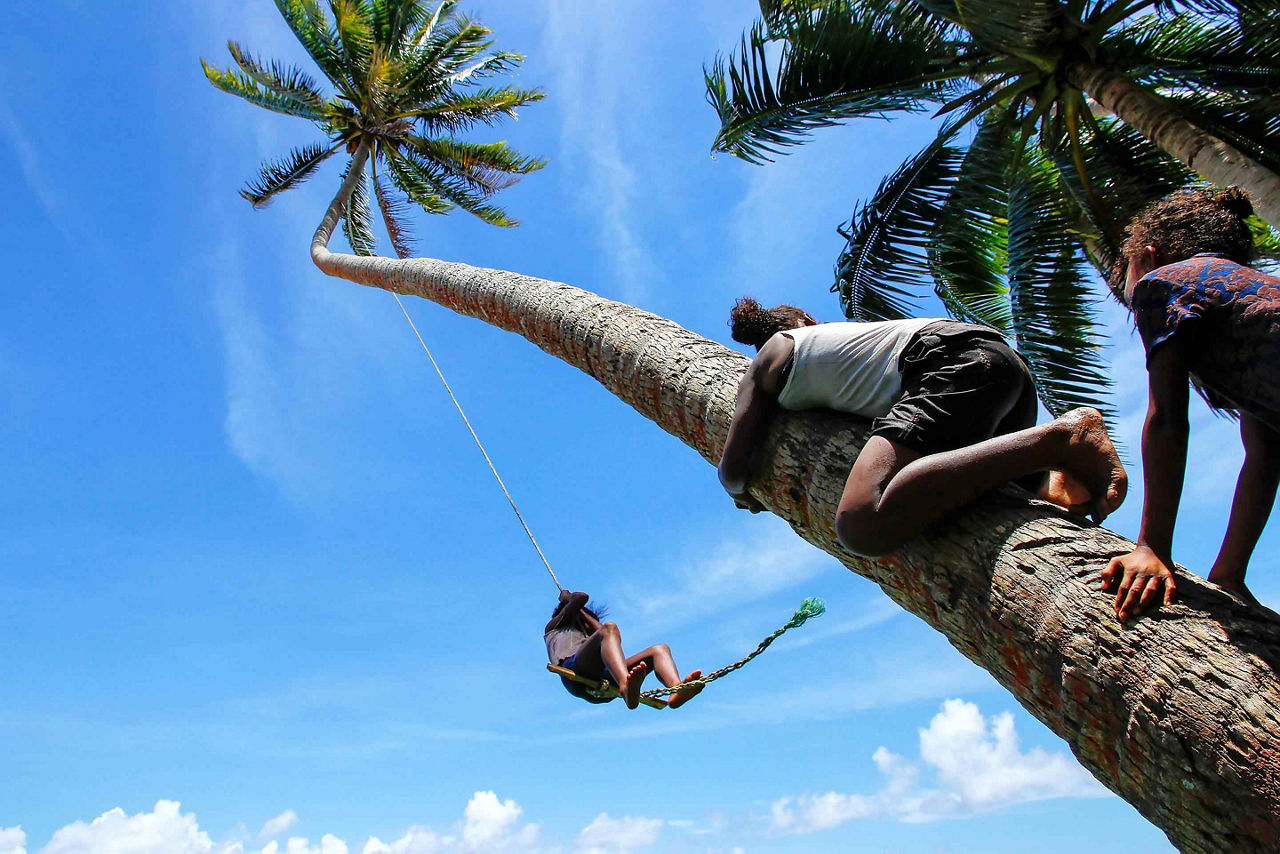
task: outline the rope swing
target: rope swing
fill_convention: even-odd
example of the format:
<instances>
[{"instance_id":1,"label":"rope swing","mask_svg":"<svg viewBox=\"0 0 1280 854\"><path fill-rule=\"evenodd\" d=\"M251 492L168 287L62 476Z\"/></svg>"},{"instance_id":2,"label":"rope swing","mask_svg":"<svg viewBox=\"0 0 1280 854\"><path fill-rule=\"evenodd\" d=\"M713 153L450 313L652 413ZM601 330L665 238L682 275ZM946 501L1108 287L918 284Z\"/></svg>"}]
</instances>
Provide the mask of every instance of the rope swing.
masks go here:
<instances>
[{"instance_id":1,"label":"rope swing","mask_svg":"<svg viewBox=\"0 0 1280 854\"><path fill-rule=\"evenodd\" d=\"M806 598L788 622L761 641L753 652L735 662L705 676L683 682L674 686L642 692L641 700L645 705L655 708L666 708L667 704L659 699L691 687L707 685L739 669L766 650L776 639L789 630L803 625L808 619L820 616L825 612L825 605L820 598ZM564 590L546 557L465 413L451 387L399 296L395 291L391 293L454 405L532 545L558 589ZM548 663L547 670L584 685L604 696L620 696L615 686L608 682L600 682L582 677L570 670Z\"/></svg>"}]
</instances>

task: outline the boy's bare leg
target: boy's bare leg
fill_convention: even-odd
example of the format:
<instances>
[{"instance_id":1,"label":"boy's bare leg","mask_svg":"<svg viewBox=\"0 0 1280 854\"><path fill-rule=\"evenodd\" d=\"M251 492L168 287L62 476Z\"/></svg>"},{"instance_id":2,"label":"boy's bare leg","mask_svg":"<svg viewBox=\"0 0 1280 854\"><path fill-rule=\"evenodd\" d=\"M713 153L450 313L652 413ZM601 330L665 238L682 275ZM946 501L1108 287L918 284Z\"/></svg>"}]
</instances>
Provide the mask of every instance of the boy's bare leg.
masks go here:
<instances>
[{"instance_id":1,"label":"boy's bare leg","mask_svg":"<svg viewBox=\"0 0 1280 854\"><path fill-rule=\"evenodd\" d=\"M1120 505L1127 490L1127 478L1097 409L1079 408L1043 425L988 439L974 445L926 457L877 435L870 438L851 470L837 514L836 529L841 542L849 549L868 556L889 553L949 512L968 503L998 485L1037 472L1055 470L1066 472L1086 488L1090 496L1084 510L1099 522Z\"/></svg>"}]
</instances>

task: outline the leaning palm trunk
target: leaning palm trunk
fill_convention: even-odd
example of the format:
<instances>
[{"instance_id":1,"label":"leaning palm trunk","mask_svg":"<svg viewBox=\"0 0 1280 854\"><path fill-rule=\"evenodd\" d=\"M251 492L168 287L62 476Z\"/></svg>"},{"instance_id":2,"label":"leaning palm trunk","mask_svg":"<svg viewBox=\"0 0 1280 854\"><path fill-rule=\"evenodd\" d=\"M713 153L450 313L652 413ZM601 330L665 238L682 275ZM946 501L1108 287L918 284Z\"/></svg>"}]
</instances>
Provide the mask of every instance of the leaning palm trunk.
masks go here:
<instances>
[{"instance_id":1,"label":"leaning palm trunk","mask_svg":"<svg viewBox=\"0 0 1280 854\"><path fill-rule=\"evenodd\" d=\"M1214 185L1222 187L1239 186L1250 192L1256 212L1274 228L1280 229L1280 176L1225 141L1206 132L1179 114L1160 98L1134 84L1123 75L1095 65L1077 63L1067 69L1070 81L1118 118Z\"/></svg>"},{"instance_id":2,"label":"leaning palm trunk","mask_svg":"<svg viewBox=\"0 0 1280 854\"><path fill-rule=\"evenodd\" d=\"M992 673L1029 711L1069 743L1082 765L1164 831L1178 848L1194 852L1276 851L1280 831L1280 625L1195 579L1180 580L1178 604L1129 625L1119 624L1095 579L1110 557L1128 552L1132 543L1105 529L1081 524L1007 486L894 555L868 561L841 548L834 534L833 518L846 476L866 437L866 422L828 412L780 414L759 454L751 492L806 540L878 584L892 599L943 633L961 653ZM562 283L431 259L402 260L334 254L326 248L347 188L345 184L314 237L312 257L325 273L402 294L420 296L513 332L596 378L610 391L715 464L723 447L746 357L658 316Z\"/></svg>"}]
</instances>

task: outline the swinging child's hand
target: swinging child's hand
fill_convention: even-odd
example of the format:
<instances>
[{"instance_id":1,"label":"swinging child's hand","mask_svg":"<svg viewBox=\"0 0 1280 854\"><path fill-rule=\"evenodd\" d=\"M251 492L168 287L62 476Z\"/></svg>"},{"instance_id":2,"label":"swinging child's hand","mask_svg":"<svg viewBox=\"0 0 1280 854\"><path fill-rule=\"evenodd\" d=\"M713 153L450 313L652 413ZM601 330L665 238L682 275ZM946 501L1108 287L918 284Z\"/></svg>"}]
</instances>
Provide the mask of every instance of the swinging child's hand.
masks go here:
<instances>
[{"instance_id":1,"label":"swinging child's hand","mask_svg":"<svg viewBox=\"0 0 1280 854\"><path fill-rule=\"evenodd\" d=\"M733 495L732 497L737 508L747 510L755 515L767 509L749 493L744 493Z\"/></svg>"},{"instance_id":2,"label":"swinging child's hand","mask_svg":"<svg viewBox=\"0 0 1280 854\"><path fill-rule=\"evenodd\" d=\"M1162 585L1164 589L1163 604L1171 604L1176 591L1175 577L1167 565L1149 546L1138 544L1130 554L1112 559L1101 575L1101 589L1105 591L1118 588L1114 606L1118 618L1122 620L1137 616L1156 600Z\"/></svg>"}]
</instances>

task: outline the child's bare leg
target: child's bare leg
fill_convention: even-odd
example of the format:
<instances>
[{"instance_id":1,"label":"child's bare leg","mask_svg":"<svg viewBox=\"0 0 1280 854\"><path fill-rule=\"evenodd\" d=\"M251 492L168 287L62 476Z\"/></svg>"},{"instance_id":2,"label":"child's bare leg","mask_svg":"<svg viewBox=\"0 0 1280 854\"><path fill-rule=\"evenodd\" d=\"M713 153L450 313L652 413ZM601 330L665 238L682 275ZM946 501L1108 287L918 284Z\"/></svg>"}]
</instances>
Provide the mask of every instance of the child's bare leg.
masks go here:
<instances>
[{"instance_id":1,"label":"child's bare leg","mask_svg":"<svg viewBox=\"0 0 1280 854\"><path fill-rule=\"evenodd\" d=\"M1097 410L1081 408L1043 425L995 437L967 447L925 457L879 436L871 436L851 471L837 512L836 531L843 545L867 556L891 552L947 513L975 499L1000 484L1040 471L1064 470L1085 486L1091 497L1086 509L1098 522L1120 505L1127 489L1127 478Z\"/></svg>"},{"instance_id":2,"label":"child's bare leg","mask_svg":"<svg viewBox=\"0 0 1280 854\"><path fill-rule=\"evenodd\" d=\"M702 691L705 686L700 684L680 690L673 694L668 701L669 708L678 708ZM688 673L686 677L686 681L696 680L700 678L702 674L702 670L693 670Z\"/></svg>"},{"instance_id":3,"label":"child's bare leg","mask_svg":"<svg viewBox=\"0 0 1280 854\"><path fill-rule=\"evenodd\" d=\"M651 666L665 687L673 687L686 680L681 678L672 656L668 644L658 644L628 658L627 664L632 665L643 661ZM671 708L678 708L702 690L704 686L698 685L672 695L668 703ZM697 679L702 675L699 669L688 674L687 679Z\"/></svg>"},{"instance_id":4,"label":"child's bare leg","mask_svg":"<svg viewBox=\"0 0 1280 854\"><path fill-rule=\"evenodd\" d=\"M622 689L624 701L628 708L633 709L638 707L642 690L642 683L649 670L649 665L642 661L630 668L626 684Z\"/></svg>"},{"instance_id":5,"label":"child's bare leg","mask_svg":"<svg viewBox=\"0 0 1280 854\"><path fill-rule=\"evenodd\" d=\"M645 662L658 677L664 686L670 687L679 683L681 679L668 645L659 643L625 659L628 669L641 661Z\"/></svg>"},{"instance_id":6,"label":"child's bare leg","mask_svg":"<svg viewBox=\"0 0 1280 854\"><path fill-rule=\"evenodd\" d=\"M625 696L631 668L628 664L623 652L619 630L616 624L610 622L602 624L598 630L592 634L578 651L574 669L577 674L588 678L603 679L606 670Z\"/></svg>"}]
</instances>

